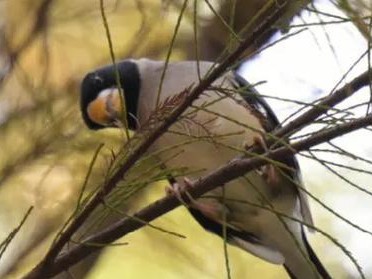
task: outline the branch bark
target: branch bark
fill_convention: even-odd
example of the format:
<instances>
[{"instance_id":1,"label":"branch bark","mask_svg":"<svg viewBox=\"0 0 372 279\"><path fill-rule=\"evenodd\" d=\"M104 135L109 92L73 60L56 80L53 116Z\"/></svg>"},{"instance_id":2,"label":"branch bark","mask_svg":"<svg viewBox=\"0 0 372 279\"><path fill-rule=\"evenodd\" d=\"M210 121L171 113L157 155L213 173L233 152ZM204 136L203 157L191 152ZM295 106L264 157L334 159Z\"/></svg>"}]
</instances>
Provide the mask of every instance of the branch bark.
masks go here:
<instances>
[{"instance_id":1,"label":"branch bark","mask_svg":"<svg viewBox=\"0 0 372 279\"><path fill-rule=\"evenodd\" d=\"M182 103L169 115L169 117L156 128L139 147L134 150L121 167L101 189L90 201L81 212L71 223L51 248L41 263L37 265L36 270L44 270L47 274L50 265L52 265L55 258L72 236L88 218L94 210L102 201L116 186L123 178L127 172L148 149L172 124L176 122L178 118L193 102L200 94L204 91L220 76L226 71L226 69L235 63L249 46L255 43L256 38L275 24L282 13L281 12L287 5L291 1L282 1L281 5L275 3L280 1L273 1L276 8L275 12L249 36L244 41L241 45L223 61L189 93ZM39 275L43 273L42 271Z\"/></svg>"},{"instance_id":2,"label":"branch bark","mask_svg":"<svg viewBox=\"0 0 372 279\"><path fill-rule=\"evenodd\" d=\"M209 191L245 174L246 173L267 163L267 159L275 160L279 160L298 152L306 150L318 144L329 141L341 135L346 134L361 128L372 125L372 113L367 116L353 120L347 123L343 124L318 132L311 136L285 147L280 147L266 153L259 157L249 158L238 158L221 167L208 175L199 179L193 183L193 188L187 191L195 200L196 199ZM87 238L70 250L60 255L50 267L46 270L41 265L36 268L23 279L49 278L59 273L80 261L82 259L94 252L105 247L104 244L110 243L127 234L137 230L143 227L148 223L174 209L180 205L180 201L173 195L167 196L155 202L136 213L133 218L127 217L117 222L101 232ZM182 192L183 200L188 201L188 195ZM100 245L91 245L93 243Z\"/></svg>"},{"instance_id":3,"label":"branch bark","mask_svg":"<svg viewBox=\"0 0 372 279\"><path fill-rule=\"evenodd\" d=\"M363 73L344 86L333 93L329 95L311 109L292 121L287 125L275 132L274 135L279 138L292 134L313 121L321 115L327 112L331 108L340 103L351 96L355 93L360 89L366 86L372 82L372 78L370 70L368 70Z\"/></svg>"},{"instance_id":4,"label":"branch bark","mask_svg":"<svg viewBox=\"0 0 372 279\"><path fill-rule=\"evenodd\" d=\"M223 3L218 10L218 16L214 16L211 20L201 25L199 33L200 51L198 55L201 60L215 61L224 50L231 42L231 31L224 25L228 24L233 31L241 38L245 38L251 32L272 13L272 9L264 9L270 0L240 0L230 1L227 0L218 2ZM286 28L292 18L302 10L312 0L297 0L293 1L282 10L279 21L275 24L277 28L271 28L262 34L262 36L256 40L255 44L245 51L245 55L249 56L263 46L279 29ZM195 52L194 39L190 39L187 51L189 59L194 60L197 58ZM209 5L213 6L212 1ZM222 20L226 21L223 24Z\"/></svg>"},{"instance_id":5,"label":"branch bark","mask_svg":"<svg viewBox=\"0 0 372 279\"><path fill-rule=\"evenodd\" d=\"M259 36L277 21L288 1L285 1L277 10L230 55L223 61L189 93L182 103L154 130L148 135L147 139L132 152L120 168L91 200L61 235L51 248L42 262L37 265L25 278L46 278L63 270L97 249L98 248L84 245L83 252L76 252L75 248L66 254L57 257L62 249L72 236L90 216L93 211L123 178L127 172L148 149L181 115L203 91L230 67ZM370 77L367 71L357 78L319 103L317 107L311 109L278 131L273 135L279 138L299 129L317 118L331 107L345 99L362 87L368 84ZM200 190L191 193L197 197L213 188L239 176L252 169L265 164L265 159L252 158L254 159L239 159L227 165L228 174L223 167L216 172L222 172L224 179L220 180L212 180L209 176L197 181L202 185L209 185L194 188ZM145 221L154 219L180 205L174 197L168 197L160 202L162 210L153 212L146 207L144 217L140 213L137 217ZM355 122L337 126L339 130L342 126L345 131L351 131L363 126L371 124L371 115L362 119L355 120ZM310 146L320 143L319 138L315 136L292 145L295 150L304 150L311 142ZM281 147L263 155L276 160L282 156L288 156L291 151L285 151L289 148ZM143 225L129 218L126 222L127 233L142 227ZM320 138L324 141L339 135L337 131L327 130L328 134ZM107 243L123 235L122 230L118 230L109 238L102 243ZM104 240L98 237L95 241L99 242ZM92 241L88 239L85 244Z\"/></svg>"}]
</instances>

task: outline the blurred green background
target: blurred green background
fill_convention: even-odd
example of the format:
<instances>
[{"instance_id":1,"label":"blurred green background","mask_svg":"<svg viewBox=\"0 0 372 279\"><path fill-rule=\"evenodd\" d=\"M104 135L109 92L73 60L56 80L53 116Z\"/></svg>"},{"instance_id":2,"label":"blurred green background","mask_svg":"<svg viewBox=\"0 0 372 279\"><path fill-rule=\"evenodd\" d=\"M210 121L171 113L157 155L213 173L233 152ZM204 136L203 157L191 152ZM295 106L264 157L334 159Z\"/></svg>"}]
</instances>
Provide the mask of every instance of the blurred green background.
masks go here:
<instances>
[{"instance_id":1,"label":"blurred green background","mask_svg":"<svg viewBox=\"0 0 372 279\"><path fill-rule=\"evenodd\" d=\"M118 150L124 139L122 132L115 130L92 132L85 127L80 116L79 103L79 84L85 73L98 66L110 63L109 48L99 8L99 1L84 0L76 1L54 0L9 0L0 2L1 13L0 26L1 37L0 48L0 240L5 239L20 222L28 209L33 206L33 211L0 259L0 278L19 278L33 267L45 254L56 233L76 207L76 203L93 155L98 145L104 142L104 146L95 165L88 184L88 190L102 182L111 156L111 150ZM58 277L65 278L226 278L222 240L204 231L191 217L184 208L179 208L152 223L157 226L187 236L183 239L148 227L133 233L118 241L128 244L104 249L102 253L94 256ZM155 59L165 59L183 1L130 0L124 1L104 1L117 60L132 57L147 57ZM218 18L203 1L198 1L198 35L200 59L216 59L228 42L230 37ZM287 278L282 267L269 264L233 247L228 247L233 278ZM195 59L193 15L193 1L189 1L171 56L172 60ZM147 187L122 204L120 209L131 212L163 196L166 183L157 183ZM266 1L238 1L233 25L237 30L259 11ZM336 257L327 258L326 241L318 241L321 236L311 238L319 255L339 278L350 278ZM229 22L231 1L211 1L216 10ZM316 220L318 225L327 227L327 217ZM316 186L316 181L313 187L320 193L327 190ZM364 1L355 5L365 11ZM289 10L289 17L296 13Z\"/></svg>"}]
</instances>

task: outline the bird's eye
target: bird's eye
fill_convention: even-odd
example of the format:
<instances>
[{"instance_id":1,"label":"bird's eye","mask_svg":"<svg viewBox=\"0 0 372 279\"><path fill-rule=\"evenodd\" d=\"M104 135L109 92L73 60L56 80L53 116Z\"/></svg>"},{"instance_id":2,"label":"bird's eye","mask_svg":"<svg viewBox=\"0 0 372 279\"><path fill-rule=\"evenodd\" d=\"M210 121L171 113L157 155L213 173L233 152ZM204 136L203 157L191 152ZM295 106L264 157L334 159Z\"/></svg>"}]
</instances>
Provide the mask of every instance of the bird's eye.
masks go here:
<instances>
[{"instance_id":1,"label":"bird's eye","mask_svg":"<svg viewBox=\"0 0 372 279\"><path fill-rule=\"evenodd\" d=\"M96 73L94 73L92 78L95 83L98 84L99 82L99 84L103 83L103 79Z\"/></svg>"}]
</instances>

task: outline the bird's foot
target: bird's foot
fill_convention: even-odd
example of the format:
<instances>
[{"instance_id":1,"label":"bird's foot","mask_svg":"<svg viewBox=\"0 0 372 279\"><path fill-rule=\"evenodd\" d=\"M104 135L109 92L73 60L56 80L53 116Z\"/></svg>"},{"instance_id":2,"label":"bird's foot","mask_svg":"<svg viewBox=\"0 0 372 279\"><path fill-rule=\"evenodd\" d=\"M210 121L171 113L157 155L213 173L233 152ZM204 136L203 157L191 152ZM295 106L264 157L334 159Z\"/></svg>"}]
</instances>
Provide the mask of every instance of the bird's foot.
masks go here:
<instances>
[{"instance_id":1,"label":"bird's foot","mask_svg":"<svg viewBox=\"0 0 372 279\"><path fill-rule=\"evenodd\" d=\"M221 220L221 213L223 210L223 205L216 202L217 203L205 202L196 200L186 191L193 188L194 186L191 180L185 177L182 184L177 183L173 183L172 186L166 187L166 195L173 195L177 197L177 198L184 206L193 208L199 211L208 217L215 220ZM183 192L186 194L189 201L187 203L182 197L181 192Z\"/></svg>"},{"instance_id":2,"label":"bird's foot","mask_svg":"<svg viewBox=\"0 0 372 279\"><path fill-rule=\"evenodd\" d=\"M191 180L186 177L184 177L183 180L184 183L180 184L177 182L173 183L172 186L167 186L166 189L166 194L168 195L172 195L176 196L179 201L185 206L188 207L192 205L193 203L197 203L193 198L187 191L192 188L193 188L193 184ZM185 202L185 201L182 197L182 196L181 192L185 192L189 200L189 202Z\"/></svg>"},{"instance_id":3,"label":"bird's foot","mask_svg":"<svg viewBox=\"0 0 372 279\"><path fill-rule=\"evenodd\" d=\"M263 136L261 135L257 135L253 137L253 142L258 145L262 148L267 152L269 150L266 142Z\"/></svg>"},{"instance_id":4,"label":"bird's foot","mask_svg":"<svg viewBox=\"0 0 372 279\"><path fill-rule=\"evenodd\" d=\"M275 166L271 164L264 165L261 169L262 176L264 177L268 184L274 185L278 183L280 179L279 179L277 170L276 170ZM260 136L255 136L253 139L254 144L256 144L260 146L266 153L267 151L268 153L269 149L263 136L259 135Z\"/></svg>"}]
</instances>

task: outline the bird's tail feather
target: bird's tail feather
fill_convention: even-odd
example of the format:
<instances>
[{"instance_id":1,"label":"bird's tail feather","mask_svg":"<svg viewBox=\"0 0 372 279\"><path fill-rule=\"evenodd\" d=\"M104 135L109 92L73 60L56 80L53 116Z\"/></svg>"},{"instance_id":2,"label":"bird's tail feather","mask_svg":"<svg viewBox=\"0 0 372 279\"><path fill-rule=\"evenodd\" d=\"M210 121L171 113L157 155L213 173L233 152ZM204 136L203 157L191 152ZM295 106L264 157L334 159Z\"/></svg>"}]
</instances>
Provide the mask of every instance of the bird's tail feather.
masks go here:
<instances>
[{"instance_id":1,"label":"bird's tail feather","mask_svg":"<svg viewBox=\"0 0 372 279\"><path fill-rule=\"evenodd\" d=\"M285 264L283 265L290 278L291 279L298 279L291 271Z\"/></svg>"},{"instance_id":2,"label":"bird's tail feather","mask_svg":"<svg viewBox=\"0 0 372 279\"><path fill-rule=\"evenodd\" d=\"M303 228L302 229L301 234L304 245L305 248L310 260L317 271L319 276L318 277L322 279L332 279L332 278L327 271L313 250L310 245L308 241ZM284 268L285 268L288 274L291 279L301 279L301 278L297 276L291 271L290 267L285 264L284 263ZM315 276L314 279L316 278Z\"/></svg>"},{"instance_id":3,"label":"bird's tail feather","mask_svg":"<svg viewBox=\"0 0 372 279\"><path fill-rule=\"evenodd\" d=\"M311 247L308 241L303 228L302 229L302 238L305 245L306 249L311 261L314 265L316 268L318 272L322 277L324 279L331 279L331 277L319 259Z\"/></svg>"}]
</instances>

